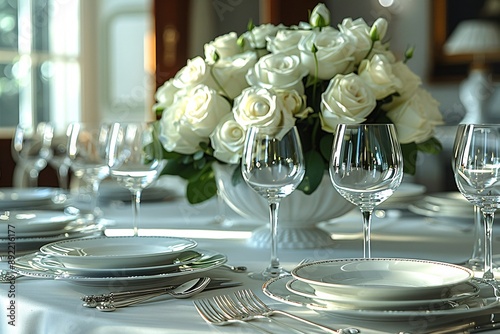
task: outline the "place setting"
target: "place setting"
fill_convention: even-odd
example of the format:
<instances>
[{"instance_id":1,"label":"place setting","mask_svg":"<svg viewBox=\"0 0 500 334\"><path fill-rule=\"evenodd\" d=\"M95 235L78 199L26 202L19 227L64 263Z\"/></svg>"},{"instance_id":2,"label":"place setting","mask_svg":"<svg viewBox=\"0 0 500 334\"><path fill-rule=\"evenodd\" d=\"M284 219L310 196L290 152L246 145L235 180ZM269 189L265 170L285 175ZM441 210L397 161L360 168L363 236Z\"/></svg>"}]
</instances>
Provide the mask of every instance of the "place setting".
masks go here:
<instances>
[{"instance_id":1,"label":"place setting","mask_svg":"<svg viewBox=\"0 0 500 334\"><path fill-rule=\"evenodd\" d=\"M197 242L190 239L173 237L133 236L113 237L99 236L99 237L65 240L46 244L41 247L38 252L16 258L13 267L16 274L29 277L59 280L80 285L99 287L116 286L130 287L135 286L153 286L164 285L166 279L170 282L174 282L177 278L182 279L222 266L227 262L227 257L219 252L197 247Z\"/></svg>"}]
</instances>

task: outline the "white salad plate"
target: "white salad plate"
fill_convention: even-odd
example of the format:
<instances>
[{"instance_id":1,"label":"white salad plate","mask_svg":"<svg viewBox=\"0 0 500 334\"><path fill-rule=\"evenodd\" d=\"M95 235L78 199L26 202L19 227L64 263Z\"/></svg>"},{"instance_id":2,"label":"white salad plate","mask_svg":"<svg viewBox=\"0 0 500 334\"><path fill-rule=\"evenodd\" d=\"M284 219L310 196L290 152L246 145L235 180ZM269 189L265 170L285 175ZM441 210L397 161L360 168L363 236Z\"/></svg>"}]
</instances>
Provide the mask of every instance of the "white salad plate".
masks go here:
<instances>
[{"instance_id":1,"label":"white salad plate","mask_svg":"<svg viewBox=\"0 0 500 334\"><path fill-rule=\"evenodd\" d=\"M305 307L327 315L338 317L339 316L374 321L399 321L413 319L416 321L420 318L425 319L442 317L449 321L457 316L461 318L466 315L500 306L499 300L495 297L494 290L491 285L475 279L473 281L480 289L479 293L475 296L461 300L443 304L439 301L438 305L430 303L416 306L414 308L400 309L393 307L388 307L385 309L378 309L352 308L340 307L338 303L334 303L324 300L315 299L299 295L287 289L288 280L292 279L288 276L283 276L266 281L263 286L263 292L269 297L277 301L290 305L301 307Z\"/></svg>"},{"instance_id":2,"label":"white salad plate","mask_svg":"<svg viewBox=\"0 0 500 334\"><path fill-rule=\"evenodd\" d=\"M34 236L38 233L49 233L56 234L55 232L63 230L69 223L77 219L80 215L67 213L57 210L13 210L9 211L6 211L0 214L0 237L6 237L9 228L16 237Z\"/></svg>"},{"instance_id":3,"label":"white salad plate","mask_svg":"<svg viewBox=\"0 0 500 334\"><path fill-rule=\"evenodd\" d=\"M426 196L420 200L416 201L408 206L408 208L411 212L428 217L444 217L464 219L469 219L472 223L473 213L473 205L469 202L458 192L444 192L442 193L437 193Z\"/></svg>"},{"instance_id":4,"label":"white salad plate","mask_svg":"<svg viewBox=\"0 0 500 334\"><path fill-rule=\"evenodd\" d=\"M309 284L319 293L336 295L367 300L401 300L434 299L440 296L444 289L470 281L474 276L473 271L467 268L451 264L426 260L395 258L383 258L355 259L335 259L312 262L300 265L293 269L291 273L294 278Z\"/></svg>"},{"instance_id":5,"label":"white salad plate","mask_svg":"<svg viewBox=\"0 0 500 334\"><path fill-rule=\"evenodd\" d=\"M415 309L416 307L441 306L451 302L457 302L475 296L479 293L479 287L475 284L471 282L456 285L448 289L444 289L440 297L434 299L400 300L387 300L383 299L377 300L367 300L323 293L315 291L313 287L306 283L295 279L291 279L286 282L286 288L291 292L301 296L307 297L320 302L328 302L332 305L336 305L339 308L384 310L391 309L400 310L411 309Z\"/></svg>"},{"instance_id":6,"label":"white salad plate","mask_svg":"<svg viewBox=\"0 0 500 334\"><path fill-rule=\"evenodd\" d=\"M150 286L163 286L178 277L184 276L193 275L220 267L227 262L227 257L224 255L215 251L197 249L202 255L200 258L193 262L177 266L177 268L165 268L165 270L159 273L112 276L114 275L93 276L77 275L64 272L55 271L38 266L35 259L38 255L32 254L19 257L15 259L14 270L20 274L31 277L45 279L53 279L62 280L71 283L88 286L100 286L109 288L111 286L118 288L121 287L129 288L135 286L141 287Z\"/></svg>"},{"instance_id":7,"label":"white salad plate","mask_svg":"<svg viewBox=\"0 0 500 334\"><path fill-rule=\"evenodd\" d=\"M138 236L133 236L129 237L103 237L67 240L51 243L43 246L39 249L43 253L52 255L65 266L84 268L120 268L132 266L138 267L143 266L151 266L160 264L171 263L175 260L180 252L193 248L198 244L192 239L172 237Z\"/></svg>"},{"instance_id":8,"label":"white salad plate","mask_svg":"<svg viewBox=\"0 0 500 334\"><path fill-rule=\"evenodd\" d=\"M58 193L59 189L47 187L41 187L39 188L0 188L0 208L5 209L5 208L10 209L31 206L39 205L52 202L52 198Z\"/></svg>"},{"instance_id":9,"label":"white salad plate","mask_svg":"<svg viewBox=\"0 0 500 334\"><path fill-rule=\"evenodd\" d=\"M203 251L187 250L179 253L177 258L173 261L162 264L151 266L144 266L136 267L132 266L120 268L95 268L83 267L83 268L64 265L51 255L41 254L33 258L34 265L50 270L61 275L84 276L89 277L128 276L165 273L177 270L181 266L197 262L203 257Z\"/></svg>"}]
</instances>

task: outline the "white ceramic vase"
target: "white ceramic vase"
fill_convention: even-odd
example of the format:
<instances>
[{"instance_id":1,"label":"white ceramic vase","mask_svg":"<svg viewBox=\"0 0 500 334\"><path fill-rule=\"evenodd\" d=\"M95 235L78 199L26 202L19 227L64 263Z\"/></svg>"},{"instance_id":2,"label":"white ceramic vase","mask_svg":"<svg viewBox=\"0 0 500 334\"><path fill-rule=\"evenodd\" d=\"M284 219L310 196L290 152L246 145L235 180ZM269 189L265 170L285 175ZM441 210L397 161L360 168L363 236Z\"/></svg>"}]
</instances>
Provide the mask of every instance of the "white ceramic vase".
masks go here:
<instances>
[{"instance_id":1,"label":"white ceramic vase","mask_svg":"<svg viewBox=\"0 0 500 334\"><path fill-rule=\"evenodd\" d=\"M282 200L279 209L278 234L278 248L315 248L333 246L333 240L329 234L317 226L316 224L344 215L355 207L342 197L334 188L326 172L320 185L311 195L306 195L301 191L297 190ZM238 184L233 184L232 178L235 168L240 168L240 165L225 165L214 162L213 167L219 193L230 208L243 217L248 219L262 221L262 226L256 229L248 241L251 246L258 247L269 247L271 243L269 223L269 209L267 201L250 188L242 179Z\"/></svg>"}]
</instances>

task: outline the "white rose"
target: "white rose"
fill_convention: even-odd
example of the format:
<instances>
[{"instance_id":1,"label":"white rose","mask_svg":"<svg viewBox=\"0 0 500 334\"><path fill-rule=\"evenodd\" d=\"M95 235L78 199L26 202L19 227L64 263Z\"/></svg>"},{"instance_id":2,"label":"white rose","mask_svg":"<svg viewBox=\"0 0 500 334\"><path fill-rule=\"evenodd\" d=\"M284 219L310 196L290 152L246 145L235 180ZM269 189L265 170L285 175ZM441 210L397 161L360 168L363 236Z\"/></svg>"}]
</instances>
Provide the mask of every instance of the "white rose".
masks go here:
<instances>
[{"instance_id":1,"label":"white rose","mask_svg":"<svg viewBox=\"0 0 500 334\"><path fill-rule=\"evenodd\" d=\"M353 54L355 47L351 38L335 29L330 27L326 27L319 32L316 31L301 40L299 44L300 56L302 64L308 68L310 74L314 76L316 71L316 61L312 51L313 46L317 48L316 56L318 64L318 79L328 80L332 78L337 74L345 72L354 59Z\"/></svg>"},{"instance_id":2,"label":"white rose","mask_svg":"<svg viewBox=\"0 0 500 334\"><path fill-rule=\"evenodd\" d=\"M311 13L309 20L310 25L314 27L325 27L329 25L330 25L330 12L326 6L322 3L317 4Z\"/></svg>"},{"instance_id":3,"label":"white rose","mask_svg":"<svg viewBox=\"0 0 500 334\"><path fill-rule=\"evenodd\" d=\"M210 136L211 144L214 149L214 157L223 162L233 164L238 164L242 155L245 139L245 130L234 118L234 114L230 113L222 118L219 123Z\"/></svg>"},{"instance_id":4,"label":"white rose","mask_svg":"<svg viewBox=\"0 0 500 334\"><path fill-rule=\"evenodd\" d=\"M172 151L184 154L193 154L200 149L199 142L208 142L209 136L217 125L220 118L231 112L231 107L228 101L206 86L200 85L184 92L187 94L182 94L184 91L179 92L173 104L164 110L160 123L161 127L160 135L160 139L164 147L168 151Z\"/></svg>"},{"instance_id":5,"label":"white rose","mask_svg":"<svg viewBox=\"0 0 500 334\"><path fill-rule=\"evenodd\" d=\"M160 86L155 93L155 100L158 102L153 106L153 110L163 110L169 106L174 102L176 93L180 90L173 85L173 81L174 80L170 79Z\"/></svg>"},{"instance_id":6,"label":"white rose","mask_svg":"<svg viewBox=\"0 0 500 334\"><path fill-rule=\"evenodd\" d=\"M358 74L373 91L374 91L376 99L382 99L394 93L402 87L402 81L393 73L392 66L388 60L384 55L375 55L369 60L365 59L361 63L358 69Z\"/></svg>"},{"instance_id":7,"label":"white rose","mask_svg":"<svg viewBox=\"0 0 500 334\"><path fill-rule=\"evenodd\" d=\"M416 93L409 99L394 109L388 112L387 115L395 125L400 144L405 144L414 142L418 144L426 141L434 136L434 130L437 125L443 124L442 116L439 110L439 103L432 97L430 93L423 89L418 89Z\"/></svg>"},{"instance_id":8,"label":"white rose","mask_svg":"<svg viewBox=\"0 0 500 334\"><path fill-rule=\"evenodd\" d=\"M324 131L333 133L337 125L341 123L350 124L358 124L364 122L366 118L374 109L376 105L376 100L372 91L358 75L351 73L347 75L338 75L330 81L329 85L326 90L322 95L321 106L321 119L322 127Z\"/></svg>"},{"instance_id":9,"label":"white rose","mask_svg":"<svg viewBox=\"0 0 500 334\"><path fill-rule=\"evenodd\" d=\"M378 37L378 40L383 40L383 39L385 36L388 29L388 23L386 19L384 18L378 18L373 24L371 28L371 31L375 29L376 29Z\"/></svg>"},{"instance_id":10,"label":"white rose","mask_svg":"<svg viewBox=\"0 0 500 334\"><path fill-rule=\"evenodd\" d=\"M421 78L417 75L403 62L399 61L399 62L392 64L392 70L393 74L401 81L402 85L398 90L399 96L394 96L393 101L387 104L383 105L383 109L387 111L393 109L413 96L419 88L422 83Z\"/></svg>"},{"instance_id":11,"label":"white rose","mask_svg":"<svg viewBox=\"0 0 500 334\"><path fill-rule=\"evenodd\" d=\"M276 37L268 37L267 50L272 53L283 53L287 55L294 55L299 56L300 52L298 48L299 43L302 38L310 34L312 34L312 30L281 30L277 32Z\"/></svg>"},{"instance_id":12,"label":"white rose","mask_svg":"<svg viewBox=\"0 0 500 334\"><path fill-rule=\"evenodd\" d=\"M312 108L308 108L306 102L306 95L300 95L297 91L293 90L292 91L286 90L279 90L275 92L279 98L280 98L285 109L297 118L302 119L306 119L309 113L313 112Z\"/></svg>"},{"instance_id":13,"label":"white rose","mask_svg":"<svg viewBox=\"0 0 500 334\"><path fill-rule=\"evenodd\" d=\"M204 84L212 88L215 86L210 73L210 68L208 64L200 57L195 57L195 58L188 60L186 65L182 69L177 72L173 80L173 84L176 88L181 89L191 88L196 86L200 84Z\"/></svg>"},{"instance_id":14,"label":"white rose","mask_svg":"<svg viewBox=\"0 0 500 334\"><path fill-rule=\"evenodd\" d=\"M281 101L275 93L264 88L254 87L249 87L244 90L241 95L235 99L233 109L235 120L246 129L247 128L253 126L258 126L275 127L279 126L288 127L293 127L295 121L293 115L284 108Z\"/></svg>"},{"instance_id":15,"label":"white rose","mask_svg":"<svg viewBox=\"0 0 500 334\"><path fill-rule=\"evenodd\" d=\"M302 80L308 73L307 69L301 65L300 60L297 56L289 56L280 53L278 54L269 54L259 59L256 65L248 71L246 78L250 85L257 86L269 89L291 90L295 90L302 94L304 93L304 86Z\"/></svg>"},{"instance_id":16,"label":"white rose","mask_svg":"<svg viewBox=\"0 0 500 334\"><path fill-rule=\"evenodd\" d=\"M216 77L222 88L218 87L218 92L223 95L227 95L228 98L233 99L240 94L242 90L249 86L249 85L246 79L246 75L249 69L257 63L257 57L255 53L250 51L238 55L220 60L213 65L213 75Z\"/></svg>"},{"instance_id":17,"label":"white rose","mask_svg":"<svg viewBox=\"0 0 500 334\"><path fill-rule=\"evenodd\" d=\"M159 137L164 149L170 152L175 152L183 154L192 154L196 152L200 149L199 144L201 142L208 142L208 139L196 134L190 126L187 126L181 122L181 120L184 114L187 102L187 99L183 98L184 99L179 99L172 105L165 109L159 122L160 126L160 133Z\"/></svg>"},{"instance_id":18,"label":"white rose","mask_svg":"<svg viewBox=\"0 0 500 334\"><path fill-rule=\"evenodd\" d=\"M234 31L216 38L212 41L204 45L204 50L205 58L208 63L213 63L215 51L217 53L221 60L222 59L234 56L242 52L242 48L238 44L238 36Z\"/></svg>"},{"instance_id":19,"label":"white rose","mask_svg":"<svg viewBox=\"0 0 500 334\"><path fill-rule=\"evenodd\" d=\"M243 35L246 40L250 42L251 47L255 49L265 49L266 47L267 38L275 36L279 30L287 28L281 24L277 26L269 23L267 24L263 24L255 27L250 31L245 32Z\"/></svg>"},{"instance_id":20,"label":"white rose","mask_svg":"<svg viewBox=\"0 0 500 334\"><path fill-rule=\"evenodd\" d=\"M190 126L199 136L208 138L222 117L226 114L231 112L231 106L227 100L221 96L214 90L203 85L199 85L188 92L186 96L187 101L185 107L185 111L181 121L182 125Z\"/></svg>"},{"instance_id":21,"label":"white rose","mask_svg":"<svg viewBox=\"0 0 500 334\"><path fill-rule=\"evenodd\" d=\"M351 18L345 18L339 26L339 30L344 34L351 37L355 46L355 50L353 54L355 61L353 62L358 63L366 57L371 47L372 42L370 36L370 28L362 18L359 18L353 21Z\"/></svg>"}]
</instances>

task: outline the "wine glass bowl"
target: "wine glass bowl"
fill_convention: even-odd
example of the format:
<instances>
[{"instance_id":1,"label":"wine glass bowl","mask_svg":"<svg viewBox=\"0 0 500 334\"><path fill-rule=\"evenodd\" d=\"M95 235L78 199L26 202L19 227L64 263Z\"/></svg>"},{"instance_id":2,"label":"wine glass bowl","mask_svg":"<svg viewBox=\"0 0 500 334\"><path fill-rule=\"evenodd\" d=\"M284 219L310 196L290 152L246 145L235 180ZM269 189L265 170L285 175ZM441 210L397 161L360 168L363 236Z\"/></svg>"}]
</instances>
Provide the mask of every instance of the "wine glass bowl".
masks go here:
<instances>
[{"instance_id":1,"label":"wine glass bowl","mask_svg":"<svg viewBox=\"0 0 500 334\"><path fill-rule=\"evenodd\" d=\"M138 236L138 223L142 191L151 184L158 178L166 164L162 157L162 147L159 141L155 137L155 129L153 123L142 122L137 123L116 123L112 125L110 139L107 148L107 161L112 178L116 180L118 184L130 190L132 198L132 203L134 215L133 226L133 235Z\"/></svg>"},{"instance_id":2,"label":"wine glass bowl","mask_svg":"<svg viewBox=\"0 0 500 334\"><path fill-rule=\"evenodd\" d=\"M291 194L302 181L305 173L305 163L299 135L296 127L288 128L267 128L251 127L247 131L241 167L243 177L246 183L256 192L267 200L269 206L271 231L271 263L263 272L256 274L251 274L252 278L264 280L283 275L288 273L280 265L277 253L277 231L279 204L281 199Z\"/></svg>"},{"instance_id":3,"label":"wine glass bowl","mask_svg":"<svg viewBox=\"0 0 500 334\"><path fill-rule=\"evenodd\" d=\"M484 271L483 278L489 280L494 280L492 255L492 230L495 212L500 206L500 125L491 124L487 125L467 124L462 132L457 132L454 171L455 179L458 189L467 200L474 205L479 207L483 215L483 219L485 227L485 238Z\"/></svg>"},{"instance_id":4,"label":"wine glass bowl","mask_svg":"<svg viewBox=\"0 0 500 334\"><path fill-rule=\"evenodd\" d=\"M91 205L90 209L94 219L99 217L101 213L97 205L99 187L102 181L109 176L109 169L106 158L106 149L109 138L109 125L105 124L100 125L96 124L75 122L69 125L67 132L68 139L67 144L67 155L69 159L71 169L75 176L91 187Z\"/></svg>"},{"instance_id":5,"label":"wine glass bowl","mask_svg":"<svg viewBox=\"0 0 500 334\"><path fill-rule=\"evenodd\" d=\"M364 244L363 253L365 258L371 258L370 235L371 215L375 207L390 197L399 186L403 176L403 159L400 145L397 140L394 125L390 124L339 124L335 133L329 170L331 180L334 187L342 196L355 205L359 207L363 215L363 240Z\"/></svg>"},{"instance_id":6,"label":"wine glass bowl","mask_svg":"<svg viewBox=\"0 0 500 334\"><path fill-rule=\"evenodd\" d=\"M35 188L38 184L38 180L39 174L47 165L52 156L52 151L50 147L53 137L54 130L51 124L42 122L35 126L29 125L18 124L16 128L12 142L12 155L14 160L22 167L24 172L28 174L28 185Z\"/></svg>"}]
</instances>

